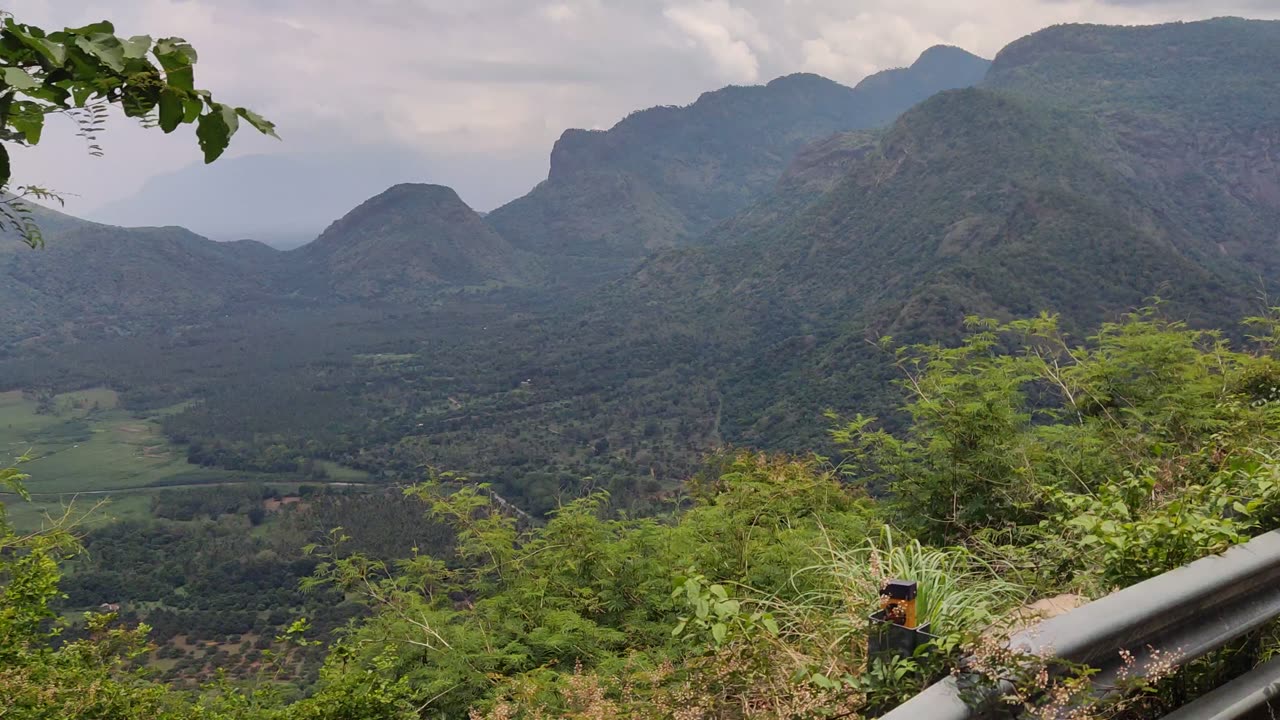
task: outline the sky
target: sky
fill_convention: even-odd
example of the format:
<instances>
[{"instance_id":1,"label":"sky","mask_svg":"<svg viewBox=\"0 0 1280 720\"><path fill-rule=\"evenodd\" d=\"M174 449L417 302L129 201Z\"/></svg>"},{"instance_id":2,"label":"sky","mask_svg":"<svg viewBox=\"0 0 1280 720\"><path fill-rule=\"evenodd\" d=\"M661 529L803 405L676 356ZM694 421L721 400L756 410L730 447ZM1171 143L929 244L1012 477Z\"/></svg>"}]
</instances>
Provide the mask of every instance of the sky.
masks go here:
<instances>
[{"instance_id":1,"label":"sky","mask_svg":"<svg viewBox=\"0 0 1280 720\"><path fill-rule=\"evenodd\" d=\"M324 176L361 177L361 189L408 179L451 185L474 207L485 211L517 196L545 177L550 147L566 127L607 128L633 110L655 105L691 103L700 93L729 84L754 84L797 71L815 72L850 85L878 70L907 65L931 45L953 44L990 59L1010 41L1048 25L1066 22L1142 24L1228 15L1280 19L1280 0L360 0L22 0L5 4L21 21L48 28L111 19L121 35L184 36L198 49L197 83L225 102L252 107L278 124L282 143L242 131L227 157L286 154L289 165L313 169L298 183L324 182ZM112 121L101 141L106 156L91 157L69 127L47 129L42 146L15 156L15 182L41 184L67 194L70 212L89 216L123 206L140 213L138 199L199 163L199 152L189 127L166 137L121 118Z\"/></svg>"}]
</instances>

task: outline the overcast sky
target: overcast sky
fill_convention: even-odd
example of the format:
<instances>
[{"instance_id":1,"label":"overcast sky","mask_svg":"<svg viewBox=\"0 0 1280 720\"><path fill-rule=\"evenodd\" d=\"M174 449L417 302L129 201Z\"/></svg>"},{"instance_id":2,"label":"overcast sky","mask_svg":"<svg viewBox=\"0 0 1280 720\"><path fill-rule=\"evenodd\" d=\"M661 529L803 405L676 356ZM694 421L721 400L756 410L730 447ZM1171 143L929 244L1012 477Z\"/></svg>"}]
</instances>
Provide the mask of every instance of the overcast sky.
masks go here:
<instances>
[{"instance_id":1,"label":"overcast sky","mask_svg":"<svg viewBox=\"0 0 1280 720\"><path fill-rule=\"evenodd\" d=\"M796 71L814 71L850 85L876 70L908 64L923 50L938 43L953 44L990 58L1007 42L1052 23L1075 22L1139 24L1227 15L1280 19L1280 0L358 0L25 0L5 4L22 21L49 27L112 19L121 34L178 35L190 40L200 53L196 80L223 100L252 107L278 123L284 143L240 133L231 154L290 153L323 154L362 145L440 160L424 181L458 185L463 197L482 210L493 207L543 178L550 146L566 127L608 127L632 110L657 104L686 104L703 91L729 84L751 84ZM83 212L135 193L147 178L199 162L196 144L189 129L167 138L118 120L104 137L105 158L90 158L70 132L45 132L45 146L17 157L15 181L40 183L78 196L70 209ZM483 158L486 176L451 179L470 158Z\"/></svg>"}]
</instances>

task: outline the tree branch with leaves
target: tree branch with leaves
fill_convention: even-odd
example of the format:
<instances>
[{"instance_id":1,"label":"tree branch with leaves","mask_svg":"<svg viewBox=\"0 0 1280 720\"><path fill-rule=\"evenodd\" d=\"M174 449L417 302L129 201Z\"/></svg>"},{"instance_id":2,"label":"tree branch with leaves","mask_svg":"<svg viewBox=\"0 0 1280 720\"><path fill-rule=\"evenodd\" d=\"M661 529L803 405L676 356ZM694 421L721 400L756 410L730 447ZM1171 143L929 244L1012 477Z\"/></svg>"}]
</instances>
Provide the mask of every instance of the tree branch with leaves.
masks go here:
<instances>
[{"instance_id":1,"label":"tree branch with leaves","mask_svg":"<svg viewBox=\"0 0 1280 720\"><path fill-rule=\"evenodd\" d=\"M74 120L92 155L102 154L97 140L111 106L119 107L125 115L170 134L183 124L195 124L197 138L206 163L213 162L225 151L242 120L263 134L277 137L273 123L250 110L217 102L209 91L195 87L196 50L184 39L175 37L156 39L146 35L118 37L112 24L106 21L54 32L17 22L11 14L0 13L4 28L0 29L0 228L14 231L28 246L40 247L44 239L23 198L60 200L55 192L35 185L11 186L10 145L35 146L40 142L47 117L60 114Z\"/></svg>"}]
</instances>

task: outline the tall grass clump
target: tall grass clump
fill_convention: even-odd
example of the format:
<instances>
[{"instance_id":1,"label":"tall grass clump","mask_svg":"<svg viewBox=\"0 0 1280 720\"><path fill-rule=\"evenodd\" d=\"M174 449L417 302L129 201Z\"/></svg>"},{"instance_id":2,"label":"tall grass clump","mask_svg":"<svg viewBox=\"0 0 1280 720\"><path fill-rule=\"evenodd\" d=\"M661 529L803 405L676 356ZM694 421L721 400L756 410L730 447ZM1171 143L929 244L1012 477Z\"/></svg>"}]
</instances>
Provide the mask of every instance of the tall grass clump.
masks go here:
<instances>
[{"instance_id":1,"label":"tall grass clump","mask_svg":"<svg viewBox=\"0 0 1280 720\"><path fill-rule=\"evenodd\" d=\"M914 539L903 541L892 528L885 526L877 538L870 538L863 544L848 549L829 544L821 550L822 561L797 572L795 583L816 588L800 595L798 601L789 604L787 615L799 617L815 614L843 630L840 640L848 640L865 634L869 616L879 608L881 588L892 578L918 582L917 612L920 623L929 623L934 634L960 634L980 631L993 625L1025 601L1030 594L1027 588L1002 578L997 570L963 547L938 548L927 546Z\"/></svg>"}]
</instances>

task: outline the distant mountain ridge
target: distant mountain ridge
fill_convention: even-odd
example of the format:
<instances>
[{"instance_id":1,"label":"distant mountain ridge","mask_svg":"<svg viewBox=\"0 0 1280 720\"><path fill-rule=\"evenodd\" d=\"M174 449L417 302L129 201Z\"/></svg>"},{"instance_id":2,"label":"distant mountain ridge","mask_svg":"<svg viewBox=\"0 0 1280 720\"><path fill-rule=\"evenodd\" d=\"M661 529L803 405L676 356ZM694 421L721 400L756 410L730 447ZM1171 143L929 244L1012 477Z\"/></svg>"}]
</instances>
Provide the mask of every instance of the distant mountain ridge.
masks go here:
<instances>
[{"instance_id":1,"label":"distant mountain ridge","mask_svg":"<svg viewBox=\"0 0 1280 720\"><path fill-rule=\"evenodd\" d=\"M290 153L287 132L283 152L222 158L216 165L193 165L149 180L136 194L83 214L91 219L117 225L180 225L216 240L255 239L281 249L290 249L314 240L336 217L389 187L402 182L446 181L471 203L489 209L526 190L545 169L545 154L529 149L500 155L415 153L401 148L355 145L311 153Z\"/></svg>"},{"instance_id":2,"label":"distant mountain ridge","mask_svg":"<svg viewBox=\"0 0 1280 720\"><path fill-rule=\"evenodd\" d=\"M887 333L902 340L927 341L954 337L966 315L1009 318L1059 311L1068 327L1083 331L1162 295L1168 311L1202 325L1228 326L1257 308L1259 294L1280 280L1280 192L1280 108L1270 67L1280 66L1280 22L1222 20L1141 28L1063 25L1023 38L999 54L987 78L978 88L943 92L908 110L881 136L845 134L805 148L771 195L717 229L712 246L675 251L652 258L595 307L602 336L626 330L638 343L657 342L696 350L687 363L717 356L727 441L802 450L822 443L822 409L859 407L893 376L870 342ZM1191 102L1202 90L1213 102ZM1126 82L1141 86L1126 95Z\"/></svg>"},{"instance_id":3,"label":"distant mountain ridge","mask_svg":"<svg viewBox=\"0 0 1280 720\"><path fill-rule=\"evenodd\" d=\"M516 247L550 257L563 279L579 281L578 275L609 277L632 267L637 259L656 250L686 244L716 223L733 215L767 192L794 154L806 144L837 132L883 125L915 103L941 90L974 85L982 79L990 63L957 48L938 47L925 52L912 67L878 73L852 89L813 74L783 76L763 86L729 87L706 93L689 106L652 108L631 114L608 131L567 130L553 147L549 178L526 195L491 212L486 219Z\"/></svg>"},{"instance_id":4,"label":"distant mountain ridge","mask_svg":"<svg viewBox=\"0 0 1280 720\"><path fill-rule=\"evenodd\" d=\"M401 183L373 197L334 222L313 243L287 253L253 240L214 242L180 227L124 228L87 221L44 208L33 208L48 241L42 250L28 250L14 238L0 238L0 338L12 343L92 339L145 332L167 331L224 314L267 309L280 302L320 305L347 302L429 303L443 292L521 286L538 281L542 273L538 260L514 249L448 187Z\"/></svg>"},{"instance_id":5,"label":"distant mountain ridge","mask_svg":"<svg viewBox=\"0 0 1280 720\"><path fill-rule=\"evenodd\" d=\"M216 243L179 227L123 228L86 221L40 207L35 212L47 240L43 250L28 250L12 238L0 238L0 341L0 345L22 341L89 340L148 331L171 331L194 318L264 301L272 297L279 253L256 242Z\"/></svg>"},{"instance_id":6,"label":"distant mountain ridge","mask_svg":"<svg viewBox=\"0 0 1280 720\"><path fill-rule=\"evenodd\" d=\"M984 85L1066 111L1087 115L1100 127L1099 140L1107 140L1114 161L1172 225L1170 239L1185 252L1200 253L1205 260L1230 259L1242 271L1273 277L1280 272L1280 114L1280 47L1280 22L1224 18L1210 21L1129 28L1089 25L1057 26L1011 44L999 54Z\"/></svg>"},{"instance_id":7,"label":"distant mountain ridge","mask_svg":"<svg viewBox=\"0 0 1280 720\"><path fill-rule=\"evenodd\" d=\"M563 286L576 293L624 273L648 253L697 240L703 232L766 194L793 156L807 144L843 129L881 125L938 88L977 83L990 63L960 50L940 47L929 50L912 66L875 75L851 89L815 75L792 75L755 87L730 87L706 93L688 107L657 107L634 113L608 131L567 130L552 150L549 178L524 197L481 218L448 187L408 183L396 185L372 197L330 225L316 240L291 253L280 253L252 241L214 245L180 228L126 230L47 212L49 250L29 256L0 254L0 272L15 279L0 291L0 307L13 310L4 334L19 339L45 338L50 327L62 327L53 337L91 337L156 330L179 318L189 321L218 312L230 312L247 300L291 297L290 303L377 302L429 303L437 296L462 290ZM219 214L236 216L238 204L257 203L259 194L236 180L248 171L300 203L276 177L292 166L251 157L230 160L217 181L234 190ZM194 188L187 178L165 192L190 193ZM119 237L114 247L99 241Z\"/></svg>"}]
</instances>

